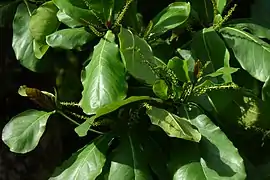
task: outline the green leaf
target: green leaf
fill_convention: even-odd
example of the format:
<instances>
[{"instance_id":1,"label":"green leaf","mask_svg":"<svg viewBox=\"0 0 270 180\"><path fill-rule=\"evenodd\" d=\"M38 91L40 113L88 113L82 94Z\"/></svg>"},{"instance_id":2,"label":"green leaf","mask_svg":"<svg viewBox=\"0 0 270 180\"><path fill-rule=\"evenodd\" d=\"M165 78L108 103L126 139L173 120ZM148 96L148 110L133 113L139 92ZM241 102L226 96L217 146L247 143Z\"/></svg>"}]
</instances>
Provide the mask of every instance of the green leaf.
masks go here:
<instances>
[{"instance_id":1,"label":"green leaf","mask_svg":"<svg viewBox=\"0 0 270 180\"><path fill-rule=\"evenodd\" d=\"M95 180L97 176L101 173L106 160L106 153L109 147L109 144L112 139L113 138L109 135L103 135L105 136L100 136L96 138L93 142L87 145L71 156L68 160L63 163L61 167L56 169L50 180L64 180L62 179L69 180Z\"/></svg>"},{"instance_id":2,"label":"green leaf","mask_svg":"<svg viewBox=\"0 0 270 180\"><path fill-rule=\"evenodd\" d=\"M174 57L168 62L167 67L173 70L176 75L178 79L179 80L183 82L185 82L190 81L189 72L188 61L190 60L181 60L181 59L177 57Z\"/></svg>"},{"instance_id":3,"label":"green leaf","mask_svg":"<svg viewBox=\"0 0 270 180\"><path fill-rule=\"evenodd\" d=\"M157 80L153 86L153 91L156 95L162 99L167 100L169 98L168 95L168 88L169 88L165 81L163 80Z\"/></svg>"},{"instance_id":4,"label":"green leaf","mask_svg":"<svg viewBox=\"0 0 270 180\"><path fill-rule=\"evenodd\" d=\"M152 178L148 168L147 163L145 160L144 154L140 146L142 146L141 145L136 137L136 134L132 133L133 132L129 132L123 136L122 137L120 144L116 149L113 155L109 174L108 180L135 180L133 179L140 180L151 180Z\"/></svg>"},{"instance_id":5,"label":"green leaf","mask_svg":"<svg viewBox=\"0 0 270 180\"><path fill-rule=\"evenodd\" d=\"M113 14L112 14L115 1L116 0L85 0L86 5L87 3L88 8L92 10L95 15L105 24L106 22L111 20Z\"/></svg>"},{"instance_id":6,"label":"green leaf","mask_svg":"<svg viewBox=\"0 0 270 180\"><path fill-rule=\"evenodd\" d=\"M33 42L33 47L34 53L36 58L40 59L44 56L47 51L49 47L47 44L40 43L35 40Z\"/></svg>"},{"instance_id":7,"label":"green leaf","mask_svg":"<svg viewBox=\"0 0 270 180\"><path fill-rule=\"evenodd\" d=\"M262 88L262 100L268 102L270 105L270 77L268 77L264 84Z\"/></svg>"},{"instance_id":8,"label":"green leaf","mask_svg":"<svg viewBox=\"0 0 270 180\"><path fill-rule=\"evenodd\" d=\"M83 25L79 22L73 19L65 13L63 11L59 10L57 13L57 17L59 21L63 23L69 27L73 28L76 27L81 26Z\"/></svg>"},{"instance_id":9,"label":"green leaf","mask_svg":"<svg viewBox=\"0 0 270 180\"><path fill-rule=\"evenodd\" d=\"M32 35L35 40L40 43L44 43L45 45L46 36L56 31L60 23L59 22L57 18L56 13L58 12L58 8L54 5L52 1L49 1L43 4L32 14L31 19L29 24L29 28Z\"/></svg>"},{"instance_id":10,"label":"green leaf","mask_svg":"<svg viewBox=\"0 0 270 180\"><path fill-rule=\"evenodd\" d=\"M5 144L10 148L10 151L17 153L26 153L31 151L38 145L39 141L45 130L47 121L49 117L53 112L38 111L38 110L31 109L26 111L25 111L13 117L9 122L4 128L2 134L2 139Z\"/></svg>"},{"instance_id":11,"label":"green leaf","mask_svg":"<svg viewBox=\"0 0 270 180\"><path fill-rule=\"evenodd\" d=\"M140 38L136 35L133 34L130 30L123 28L121 28L120 32L118 35L119 39L121 56L127 70L131 75L137 79L138 79L147 83L153 85L157 79L156 75L154 73L151 69L144 61L148 61L156 66L158 63L154 57L153 54L152 50L150 46L144 39Z\"/></svg>"},{"instance_id":12,"label":"green leaf","mask_svg":"<svg viewBox=\"0 0 270 180\"><path fill-rule=\"evenodd\" d=\"M151 31L150 32L150 37L153 36L158 36L164 33L185 23L189 16L190 12L190 3L182 2L174 2L164 9L152 20L153 22L153 26Z\"/></svg>"},{"instance_id":13,"label":"green leaf","mask_svg":"<svg viewBox=\"0 0 270 180\"><path fill-rule=\"evenodd\" d=\"M46 41L48 45L54 48L70 49L74 49L78 47L80 47L84 45L88 42L95 38L95 35L90 33L87 31L86 31L84 27L80 27L82 28L65 29L54 32L56 33L51 34L46 37Z\"/></svg>"},{"instance_id":14,"label":"green leaf","mask_svg":"<svg viewBox=\"0 0 270 180\"><path fill-rule=\"evenodd\" d=\"M157 107L151 107L153 108L147 110L147 113L150 118L151 122L155 125L159 126L166 132L168 136L180 138L192 141L199 142L201 138L201 134L195 129L187 119L178 117L178 116L167 111L163 109L155 108Z\"/></svg>"},{"instance_id":15,"label":"green leaf","mask_svg":"<svg viewBox=\"0 0 270 180\"><path fill-rule=\"evenodd\" d=\"M237 149L233 145L232 143L220 129L213 123L211 121L207 116L203 115L199 115L190 122L197 127L199 131L202 135L202 139L200 143L201 145L201 150L202 156L201 163L204 173L207 178L216 179L233 179L238 180L245 179L246 177L245 169L243 160L239 154Z\"/></svg>"},{"instance_id":16,"label":"green leaf","mask_svg":"<svg viewBox=\"0 0 270 180\"><path fill-rule=\"evenodd\" d=\"M190 0L191 6L193 10L193 11L197 13L199 18L201 22L201 23L205 24L209 25L208 24L213 22L213 18L214 14L213 7L211 0L199 0L201 1L195 0Z\"/></svg>"},{"instance_id":17,"label":"green leaf","mask_svg":"<svg viewBox=\"0 0 270 180\"><path fill-rule=\"evenodd\" d=\"M221 15L227 3L227 0L215 0L217 8L217 10L218 10Z\"/></svg>"},{"instance_id":18,"label":"green leaf","mask_svg":"<svg viewBox=\"0 0 270 180\"><path fill-rule=\"evenodd\" d=\"M225 75L229 76L233 73L237 72L239 68L225 67L223 67L214 72L206 75L206 76L211 77L213 77L222 76L220 75L227 76ZM231 79L224 82L228 83L226 82L232 82ZM223 79L226 79L226 77L223 77Z\"/></svg>"},{"instance_id":19,"label":"green leaf","mask_svg":"<svg viewBox=\"0 0 270 180\"><path fill-rule=\"evenodd\" d=\"M103 106L123 99L126 97L127 85L124 66L121 61L119 54L118 45L114 42L115 38L114 34L110 31L108 31L103 39L95 46L92 58L90 62L86 67L82 75L82 82L84 89L82 93L82 98L80 104L86 114L95 114L99 108Z\"/></svg>"},{"instance_id":20,"label":"green leaf","mask_svg":"<svg viewBox=\"0 0 270 180\"><path fill-rule=\"evenodd\" d=\"M148 96L133 96L126 99L118 101L112 103L99 108L98 110L97 108L96 114L97 115L93 116L87 120L82 124L79 126L75 128L76 133L80 136L86 136L88 130L91 126L95 119L104 115L112 112L123 106L128 104L131 103L138 101L147 100L155 100L155 99Z\"/></svg>"},{"instance_id":21,"label":"green leaf","mask_svg":"<svg viewBox=\"0 0 270 180\"><path fill-rule=\"evenodd\" d=\"M49 70L51 70L51 62L53 62L49 59L44 58L40 60L36 58L34 53L33 46L33 40L34 40L29 29L30 16L26 6L24 5L26 4L20 4L17 9L13 22L13 35L12 46L14 50L17 60L19 60L21 64L22 65L32 71L37 72L43 72ZM31 12L34 8L35 7L29 4L29 8Z\"/></svg>"},{"instance_id":22,"label":"green leaf","mask_svg":"<svg viewBox=\"0 0 270 180\"><path fill-rule=\"evenodd\" d=\"M95 13L93 10L89 10L87 5L85 2L85 0L75 0L77 1L69 0L53 0L54 4L63 12L69 16L73 19L85 25L91 25L93 24L98 25L101 23L97 18ZM88 2L87 0L86 2Z\"/></svg>"},{"instance_id":23,"label":"green leaf","mask_svg":"<svg viewBox=\"0 0 270 180\"><path fill-rule=\"evenodd\" d=\"M269 77L270 73L270 61L267 60L270 58L270 45L266 43L258 38L244 31L239 30L235 28L230 27L226 27L221 29L221 33L226 41L228 45L233 51L236 58L240 64L243 69L247 71L250 75L259 80L265 82L268 77Z\"/></svg>"},{"instance_id":24,"label":"green leaf","mask_svg":"<svg viewBox=\"0 0 270 180\"><path fill-rule=\"evenodd\" d=\"M227 26L232 27L238 29L242 31L245 31L260 38L264 38L270 40L270 29L260 25L261 24L257 24L257 23L250 19L241 19L237 20L233 20L229 22L228 22Z\"/></svg>"},{"instance_id":25,"label":"green leaf","mask_svg":"<svg viewBox=\"0 0 270 180\"><path fill-rule=\"evenodd\" d=\"M208 67L205 71L208 73L211 73L223 67L230 67L229 62L230 56L229 52L226 47L224 42L219 36L213 28L206 28L208 29L204 29L196 34L192 41L191 47L193 52L196 56L204 64L209 61L212 63ZM226 75L224 79L225 81L230 80L231 80L231 76L230 75Z\"/></svg>"}]
</instances>

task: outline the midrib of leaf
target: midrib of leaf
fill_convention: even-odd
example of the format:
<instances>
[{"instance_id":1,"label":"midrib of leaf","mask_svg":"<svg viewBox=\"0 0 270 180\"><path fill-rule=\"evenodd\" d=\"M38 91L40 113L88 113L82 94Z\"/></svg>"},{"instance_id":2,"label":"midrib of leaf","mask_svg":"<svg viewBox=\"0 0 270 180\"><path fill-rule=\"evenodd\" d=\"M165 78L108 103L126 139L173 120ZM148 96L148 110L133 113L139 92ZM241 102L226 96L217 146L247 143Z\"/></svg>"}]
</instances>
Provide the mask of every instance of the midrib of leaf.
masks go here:
<instances>
[{"instance_id":1,"label":"midrib of leaf","mask_svg":"<svg viewBox=\"0 0 270 180\"><path fill-rule=\"evenodd\" d=\"M99 144L102 139L101 137L97 142L97 145L92 147L92 150L91 148L85 157L84 159L83 157L83 162L81 163L80 164L76 171L75 178L75 180L77 179L79 172L79 171L83 165L84 165L86 160L90 154L91 154L95 147ZM93 141L92 143L94 143Z\"/></svg>"},{"instance_id":2,"label":"midrib of leaf","mask_svg":"<svg viewBox=\"0 0 270 180\"><path fill-rule=\"evenodd\" d=\"M174 120L179 129L183 134L187 134L185 133L184 132L181 127L178 123L176 119L175 121L175 119L171 113L168 113L169 115L172 119L173 120ZM170 123L169 122L169 124L170 124ZM176 128L175 127L175 129L176 129Z\"/></svg>"},{"instance_id":3,"label":"midrib of leaf","mask_svg":"<svg viewBox=\"0 0 270 180\"><path fill-rule=\"evenodd\" d=\"M47 114L51 114L53 112L48 112L50 113L46 113L38 118L37 119L37 120L36 120L28 126L25 130L25 131L22 131L24 132L20 135L18 136L20 137L24 135L27 130L28 131L29 128L33 126L33 124L34 124L38 121L40 120L38 119L40 119L47 115ZM19 139L18 137L17 140L15 140L14 144L16 144ZM15 138L13 137L9 139Z\"/></svg>"},{"instance_id":4,"label":"midrib of leaf","mask_svg":"<svg viewBox=\"0 0 270 180\"><path fill-rule=\"evenodd\" d=\"M210 63L212 67L213 73L215 70L212 59L210 55L210 53L209 48L205 39L205 34L203 29L203 35L202 33L204 45L206 49L208 58L210 59L211 63Z\"/></svg>"}]
</instances>

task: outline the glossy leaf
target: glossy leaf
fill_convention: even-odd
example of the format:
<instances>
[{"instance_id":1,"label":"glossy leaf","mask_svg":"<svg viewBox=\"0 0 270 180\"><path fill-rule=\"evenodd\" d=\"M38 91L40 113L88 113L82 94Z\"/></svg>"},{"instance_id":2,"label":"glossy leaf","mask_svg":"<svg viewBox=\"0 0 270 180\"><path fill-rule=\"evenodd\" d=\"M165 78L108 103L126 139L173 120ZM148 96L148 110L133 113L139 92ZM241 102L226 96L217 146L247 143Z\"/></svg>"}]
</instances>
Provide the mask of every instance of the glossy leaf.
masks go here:
<instances>
[{"instance_id":1,"label":"glossy leaf","mask_svg":"<svg viewBox=\"0 0 270 180\"><path fill-rule=\"evenodd\" d=\"M192 51L200 61L204 64L208 61L212 62L211 63L205 71L207 72L205 73L211 73L216 71L217 70L222 67L229 67L229 62L230 56L229 52L226 47L224 42L215 31L213 28L207 28L209 29L204 29L196 34L192 41ZM231 80L231 76L230 75L226 76L225 76L224 80Z\"/></svg>"},{"instance_id":2,"label":"glossy leaf","mask_svg":"<svg viewBox=\"0 0 270 180\"><path fill-rule=\"evenodd\" d=\"M240 64L242 68L255 78L261 81L265 82L268 77L270 74L270 61L267 60L270 58L270 45L266 43L258 38L244 31L242 31L238 29L230 27L224 27L226 28L222 28L220 32L221 32L228 45L233 51L236 58Z\"/></svg>"},{"instance_id":3,"label":"glossy leaf","mask_svg":"<svg viewBox=\"0 0 270 180\"><path fill-rule=\"evenodd\" d=\"M149 66L143 61L150 61L148 62L154 65L157 65L158 63L154 57L150 46L144 39L140 38L136 35L133 34L130 30L123 28L121 28L120 32L118 35L120 46L120 50L122 59L128 72L134 77L139 80L143 81L149 84L153 85L157 79L156 75L154 73Z\"/></svg>"},{"instance_id":4,"label":"glossy leaf","mask_svg":"<svg viewBox=\"0 0 270 180\"><path fill-rule=\"evenodd\" d=\"M56 31L60 23L59 22L56 16L57 11L58 13L58 8L54 5L52 1L49 1L43 4L32 14L31 19L29 24L29 28L32 35L35 40L40 43L44 43L45 45L46 36Z\"/></svg>"},{"instance_id":5,"label":"glossy leaf","mask_svg":"<svg viewBox=\"0 0 270 180\"><path fill-rule=\"evenodd\" d=\"M208 74L205 76L211 77L215 77L223 75L222 76L227 76L225 75L229 76L234 73L238 71L239 68L225 67L223 67L214 72L210 74ZM230 80L224 82L232 82L231 78ZM225 80L226 77L224 77Z\"/></svg>"},{"instance_id":6,"label":"glossy leaf","mask_svg":"<svg viewBox=\"0 0 270 180\"><path fill-rule=\"evenodd\" d=\"M141 146L137 139L135 134L131 133L128 133L123 136L122 137L120 144L116 149L113 155L109 174L108 179L109 180L135 180L133 179L140 180L151 180L152 178L148 168L147 163L145 160L144 154L141 149L140 146Z\"/></svg>"},{"instance_id":7,"label":"glossy leaf","mask_svg":"<svg viewBox=\"0 0 270 180\"><path fill-rule=\"evenodd\" d=\"M106 153L109 147L109 143L112 139L112 137L108 135L104 135L104 136L97 137L94 141L78 151L78 152L74 153L68 160L63 163L61 167L56 169L50 180L64 180L62 179L69 180L95 180L97 176L101 173L106 160Z\"/></svg>"},{"instance_id":8,"label":"glossy leaf","mask_svg":"<svg viewBox=\"0 0 270 180\"><path fill-rule=\"evenodd\" d=\"M96 25L100 24L100 23L97 18L95 12L94 14L93 10L89 10L88 5L84 2L88 2L89 1L79 0L74 1L72 0L53 0L54 4L62 11L73 19L85 25L89 25L94 24Z\"/></svg>"},{"instance_id":9,"label":"glossy leaf","mask_svg":"<svg viewBox=\"0 0 270 180\"><path fill-rule=\"evenodd\" d=\"M181 60L180 58L176 57L175 57L170 60L169 61L167 65L167 67L173 70L176 75L178 79L179 80L183 82L191 81L190 80L189 73L188 60Z\"/></svg>"},{"instance_id":10,"label":"glossy leaf","mask_svg":"<svg viewBox=\"0 0 270 180\"><path fill-rule=\"evenodd\" d=\"M163 80L157 80L153 86L153 91L156 95L162 99L167 100L168 98L168 88L169 88L165 81Z\"/></svg>"},{"instance_id":11,"label":"glossy leaf","mask_svg":"<svg viewBox=\"0 0 270 180\"><path fill-rule=\"evenodd\" d=\"M38 145L39 141L45 130L47 121L49 117L53 112L37 111L39 110L30 109L19 114L11 119L8 124L6 124L3 130L2 135L2 139L5 144L10 148L10 151L17 153L26 153L31 151Z\"/></svg>"},{"instance_id":12,"label":"glossy leaf","mask_svg":"<svg viewBox=\"0 0 270 180\"><path fill-rule=\"evenodd\" d=\"M153 108L147 110L147 113L150 118L151 122L155 125L159 126L160 127L166 132L168 136L180 138L192 141L199 142L201 138L201 134L195 129L187 119L178 117L178 116L167 111L163 109L155 108L157 107L151 107Z\"/></svg>"},{"instance_id":13,"label":"glossy leaf","mask_svg":"<svg viewBox=\"0 0 270 180\"><path fill-rule=\"evenodd\" d=\"M125 71L124 66L121 61L119 54L118 45L114 42L115 38L114 34L110 31L108 31L103 39L95 46L92 58L90 62L86 67L82 75L82 82L84 89L82 93L82 98L80 104L86 114L95 114L99 108L105 105L110 104L116 101L120 101L126 97L127 85L125 77Z\"/></svg>"},{"instance_id":14,"label":"glossy leaf","mask_svg":"<svg viewBox=\"0 0 270 180\"><path fill-rule=\"evenodd\" d=\"M48 59L44 58L40 60L36 58L33 49L33 40L34 40L29 29L30 16L26 6L24 4L20 4L17 9L13 22L13 35L12 46L14 50L17 60L19 60L21 64L22 65L32 71L37 72L43 72L51 69L51 61ZM34 7L35 6L29 5L30 11L33 11Z\"/></svg>"},{"instance_id":15,"label":"glossy leaf","mask_svg":"<svg viewBox=\"0 0 270 180\"><path fill-rule=\"evenodd\" d=\"M69 27L73 28L76 27L81 26L83 25L79 22L73 19L65 13L63 11L59 10L57 13L57 17L59 21L63 23Z\"/></svg>"},{"instance_id":16,"label":"glossy leaf","mask_svg":"<svg viewBox=\"0 0 270 180\"><path fill-rule=\"evenodd\" d=\"M189 16L190 12L190 4L185 2L176 2L171 4L160 12L152 21L153 21L153 26L151 31L150 32L150 37L153 36L158 36L164 33L185 23Z\"/></svg>"},{"instance_id":17,"label":"glossy leaf","mask_svg":"<svg viewBox=\"0 0 270 180\"><path fill-rule=\"evenodd\" d=\"M237 149L233 145L232 143L220 129L213 123L211 121L206 115L200 115L195 118L191 120L192 124L196 126L203 137L200 143L201 145L201 150L202 156L201 163L204 173L207 178L220 179L224 178L229 179L241 180L246 178L245 168L243 160L239 154Z\"/></svg>"},{"instance_id":18,"label":"glossy leaf","mask_svg":"<svg viewBox=\"0 0 270 180\"><path fill-rule=\"evenodd\" d=\"M95 38L95 35L88 32L83 27L81 28L65 29L57 31L56 32L51 34L46 37L46 41L48 45L54 48L70 49L74 49L78 47L80 47L84 45L88 42Z\"/></svg>"},{"instance_id":19,"label":"glossy leaf","mask_svg":"<svg viewBox=\"0 0 270 180\"><path fill-rule=\"evenodd\" d=\"M33 42L33 47L34 53L36 58L41 59L45 54L49 48L50 47L46 44L40 43L35 40Z\"/></svg>"},{"instance_id":20,"label":"glossy leaf","mask_svg":"<svg viewBox=\"0 0 270 180\"><path fill-rule=\"evenodd\" d=\"M112 112L123 106L128 104L131 103L138 101L149 100L153 100L155 99L148 96L132 96L128 98L123 100L117 101L99 108L98 110L97 108L96 114L97 115L93 116L87 120L82 124L76 128L75 129L76 133L80 136L86 136L88 130L91 126L95 119L104 115Z\"/></svg>"}]
</instances>

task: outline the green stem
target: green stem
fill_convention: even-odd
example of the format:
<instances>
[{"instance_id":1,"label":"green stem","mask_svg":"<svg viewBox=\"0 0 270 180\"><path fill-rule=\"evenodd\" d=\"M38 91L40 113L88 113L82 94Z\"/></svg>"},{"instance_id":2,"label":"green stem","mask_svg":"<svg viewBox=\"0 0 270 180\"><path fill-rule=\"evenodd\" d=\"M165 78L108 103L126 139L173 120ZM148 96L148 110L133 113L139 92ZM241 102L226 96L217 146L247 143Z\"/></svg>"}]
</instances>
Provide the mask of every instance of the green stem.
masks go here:
<instances>
[{"instance_id":1,"label":"green stem","mask_svg":"<svg viewBox=\"0 0 270 180\"><path fill-rule=\"evenodd\" d=\"M77 122L71 118L61 111L58 110L57 112L64 117L73 123L79 126L81 124ZM98 134L103 134L105 133L92 129L89 128L88 130L94 132Z\"/></svg>"},{"instance_id":2,"label":"green stem","mask_svg":"<svg viewBox=\"0 0 270 180\"><path fill-rule=\"evenodd\" d=\"M32 14L30 10L29 5L27 1L28 0L23 0L27 8L29 15L30 16L32 16Z\"/></svg>"}]
</instances>

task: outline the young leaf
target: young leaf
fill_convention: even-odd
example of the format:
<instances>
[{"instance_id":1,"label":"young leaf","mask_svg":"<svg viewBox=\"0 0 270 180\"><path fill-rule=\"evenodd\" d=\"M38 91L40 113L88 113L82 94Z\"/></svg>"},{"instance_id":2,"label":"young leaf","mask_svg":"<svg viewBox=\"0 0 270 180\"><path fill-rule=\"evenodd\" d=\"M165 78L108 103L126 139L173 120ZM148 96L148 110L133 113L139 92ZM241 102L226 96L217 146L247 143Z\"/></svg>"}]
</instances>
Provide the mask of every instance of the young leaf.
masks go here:
<instances>
[{"instance_id":1,"label":"young leaf","mask_svg":"<svg viewBox=\"0 0 270 180\"><path fill-rule=\"evenodd\" d=\"M109 143L112 139L113 138L109 135L105 135L103 136L97 137L94 141L78 151L78 152L74 153L68 160L63 163L61 167L56 169L50 180L64 180L62 179L69 180L95 180L97 176L101 173L106 160L106 153L109 147Z\"/></svg>"},{"instance_id":2,"label":"young leaf","mask_svg":"<svg viewBox=\"0 0 270 180\"><path fill-rule=\"evenodd\" d=\"M147 113L150 118L151 122L155 125L159 126L166 132L168 136L180 138L192 141L199 142L201 138L201 134L195 129L187 119L178 117L178 116L167 111L163 109L155 108L157 107L151 107L153 108L147 110Z\"/></svg>"},{"instance_id":3,"label":"young leaf","mask_svg":"<svg viewBox=\"0 0 270 180\"><path fill-rule=\"evenodd\" d=\"M165 81L163 80L157 80L153 86L153 91L156 95L162 99L167 100L169 98L168 95L168 88L169 88Z\"/></svg>"},{"instance_id":4,"label":"young leaf","mask_svg":"<svg viewBox=\"0 0 270 180\"><path fill-rule=\"evenodd\" d=\"M128 132L126 135L122 136L122 138L120 144L116 149L112 159L108 180L135 180L133 179L140 180L152 180L152 178L148 168L147 163L145 160L144 154L141 149L141 145L136 137L136 134L132 133L133 132Z\"/></svg>"},{"instance_id":5,"label":"young leaf","mask_svg":"<svg viewBox=\"0 0 270 180\"><path fill-rule=\"evenodd\" d=\"M86 136L88 130L91 126L95 119L104 115L112 112L123 106L128 104L131 103L138 101L147 100L155 100L155 99L148 96L133 96L126 99L118 101L112 103L99 108L98 110L97 108L96 114L97 115L93 116L87 120L82 124L79 126L75 128L76 133L80 136Z\"/></svg>"},{"instance_id":6,"label":"young leaf","mask_svg":"<svg viewBox=\"0 0 270 180\"><path fill-rule=\"evenodd\" d=\"M36 58L41 59L45 54L49 48L49 46L47 44L41 43L37 41L34 39L33 42L33 47L34 53Z\"/></svg>"},{"instance_id":7,"label":"young leaf","mask_svg":"<svg viewBox=\"0 0 270 180\"><path fill-rule=\"evenodd\" d=\"M20 4L17 9L13 22L13 33L12 46L14 50L17 60L19 60L21 64L22 65L32 71L37 72L43 72L49 70L51 70L51 61L48 59L44 58L40 60L36 58L33 49L33 40L34 40L29 29L30 15L25 4ZM34 8L35 7L29 4L29 10L32 12Z\"/></svg>"},{"instance_id":8,"label":"young leaf","mask_svg":"<svg viewBox=\"0 0 270 180\"><path fill-rule=\"evenodd\" d=\"M250 75L259 80L263 82L265 82L270 75L270 61L267 60L270 58L270 45L256 37L244 31L242 31L238 29L230 27L225 27L220 30L221 33L226 41L228 45L233 51L236 58L244 70L246 70Z\"/></svg>"},{"instance_id":9,"label":"young leaf","mask_svg":"<svg viewBox=\"0 0 270 180\"><path fill-rule=\"evenodd\" d=\"M126 96L127 87L127 83L125 77L125 71L124 66L121 61L119 54L118 45L114 42L115 38L114 34L110 31L108 31L103 39L95 46L92 58L90 62L86 67L82 75L82 82L84 89L82 93L82 98L80 104L86 114L95 114L99 108L105 105L124 99Z\"/></svg>"},{"instance_id":10,"label":"young leaf","mask_svg":"<svg viewBox=\"0 0 270 180\"><path fill-rule=\"evenodd\" d=\"M2 139L5 144L10 148L10 151L17 153L26 153L31 151L38 145L39 141L45 130L47 121L49 117L53 112L38 111L38 110L31 109L23 112L12 118L8 124L4 127L2 134Z\"/></svg>"},{"instance_id":11,"label":"young leaf","mask_svg":"<svg viewBox=\"0 0 270 180\"><path fill-rule=\"evenodd\" d=\"M225 67L223 67L217 70L218 71L205 75L209 77L214 77L221 76L222 74L224 81L225 79L225 83L232 82L232 80L233 79L229 78L226 77L230 77L232 73L233 73L237 72L239 68Z\"/></svg>"},{"instance_id":12,"label":"young leaf","mask_svg":"<svg viewBox=\"0 0 270 180\"><path fill-rule=\"evenodd\" d=\"M151 47L147 43L144 39L140 38L132 33L130 30L123 28L122 27L118 36L119 39L121 56L124 62L126 68L129 73L134 77L149 84L153 85L157 79L156 75L154 73L151 68L147 65L145 61L148 61L154 65L156 65L160 62L157 62L153 55Z\"/></svg>"},{"instance_id":13,"label":"young leaf","mask_svg":"<svg viewBox=\"0 0 270 180\"><path fill-rule=\"evenodd\" d=\"M57 13L57 16L58 20L66 25L71 28L75 28L76 27L81 26L83 25L79 22L73 19L65 13L63 11L59 10Z\"/></svg>"},{"instance_id":14,"label":"young leaf","mask_svg":"<svg viewBox=\"0 0 270 180\"><path fill-rule=\"evenodd\" d=\"M153 26L151 31L150 32L150 37L157 36L158 36L164 33L185 23L189 16L190 12L190 3L182 2L174 2L164 9L152 20L153 22Z\"/></svg>"},{"instance_id":15,"label":"young leaf","mask_svg":"<svg viewBox=\"0 0 270 180\"><path fill-rule=\"evenodd\" d=\"M89 1L81 0L75 0L77 1L69 0L53 0L54 4L62 11L73 19L85 25L92 25L92 24L96 25L100 24L100 23L97 18L95 12L94 14L93 10L89 10L86 3L84 3Z\"/></svg>"},{"instance_id":16,"label":"young leaf","mask_svg":"<svg viewBox=\"0 0 270 180\"><path fill-rule=\"evenodd\" d=\"M174 57L168 62L167 67L173 70L177 77L180 81L185 82L190 81L189 73L188 60L181 60L181 59L177 57Z\"/></svg>"},{"instance_id":17,"label":"young leaf","mask_svg":"<svg viewBox=\"0 0 270 180\"><path fill-rule=\"evenodd\" d=\"M32 14L31 19L29 24L29 28L31 33L33 37L37 42L45 44L46 36L56 31L60 23L59 22L56 16L57 11L58 13L58 8L54 5L52 1L48 1L50 2L46 2L43 4Z\"/></svg>"},{"instance_id":18,"label":"young leaf","mask_svg":"<svg viewBox=\"0 0 270 180\"><path fill-rule=\"evenodd\" d=\"M95 38L95 35L90 33L86 31L84 27L80 27L82 28L65 29L57 31L51 34L46 37L46 41L48 45L54 48L70 49L74 49L78 47L80 47L84 45L88 42Z\"/></svg>"}]
</instances>

